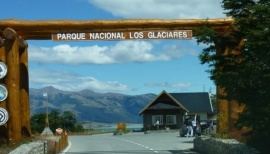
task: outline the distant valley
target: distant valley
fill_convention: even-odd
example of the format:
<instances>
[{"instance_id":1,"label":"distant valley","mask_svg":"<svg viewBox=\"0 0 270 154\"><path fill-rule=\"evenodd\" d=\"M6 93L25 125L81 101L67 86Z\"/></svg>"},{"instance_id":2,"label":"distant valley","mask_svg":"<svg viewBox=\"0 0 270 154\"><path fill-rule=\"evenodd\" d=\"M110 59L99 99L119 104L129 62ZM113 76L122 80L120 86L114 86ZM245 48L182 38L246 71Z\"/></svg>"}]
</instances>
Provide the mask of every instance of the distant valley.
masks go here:
<instances>
[{"instance_id":1,"label":"distant valley","mask_svg":"<svg viewBox=\"0 0 270 154\"><path fill-rule=\"evenodd\" d=\"M71 111L75 114L78 121L84 122L91 121L105 123L115 123L119 122L134 123L142 123L142 118L139 114L139 111L145 107L145 106L157 96L154 94L132 95L128 95L116 93L99 93L89 90L85 90L77 92L65 91L60 90L50 86L40 89L30 89L30 109L31 115L37 113L46 113L46 100L43 96L44 91L48 93L48 106L49 114L51 110L67 111Z\"/></svg>"}]
</instances>

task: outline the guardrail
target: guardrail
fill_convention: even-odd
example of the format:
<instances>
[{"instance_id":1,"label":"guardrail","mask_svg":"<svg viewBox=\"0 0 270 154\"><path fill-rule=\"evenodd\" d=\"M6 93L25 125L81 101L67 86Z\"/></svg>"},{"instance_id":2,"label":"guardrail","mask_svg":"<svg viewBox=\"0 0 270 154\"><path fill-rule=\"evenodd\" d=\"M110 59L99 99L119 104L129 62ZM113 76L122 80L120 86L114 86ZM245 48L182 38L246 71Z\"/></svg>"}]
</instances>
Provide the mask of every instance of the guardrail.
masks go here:
<instances>
[{"instance_id":1,"label":"guardrail","mask_svg":"<svg viewBox=\"0 0 270 154\"><path fill-rule=\"evenodd\" d=\"M61 152L63 150L68 146L68 134L65 132L61 134L61 137L58 142L56 140L55 142L55 146L54 153L57 154Z\"/></svg>"}]
</instances>

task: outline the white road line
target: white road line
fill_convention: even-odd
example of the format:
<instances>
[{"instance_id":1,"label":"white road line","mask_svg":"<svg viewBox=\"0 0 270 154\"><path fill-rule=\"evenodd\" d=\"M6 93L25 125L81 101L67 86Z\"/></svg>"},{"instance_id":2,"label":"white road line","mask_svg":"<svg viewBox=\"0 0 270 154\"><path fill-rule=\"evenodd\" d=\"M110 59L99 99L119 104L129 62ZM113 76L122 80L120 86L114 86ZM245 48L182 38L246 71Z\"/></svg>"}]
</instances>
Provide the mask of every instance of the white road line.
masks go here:
<instances>
[{"instance_id":1,"label":"white road line","mask_svg":"<svg viewBox=\"0 0 270 154\"><path fill-rule=\"evenodd\" d=\"M69 140L68 143L68 145L65 149L60 152L60 154L65 154L70 148L72 144Z\"/></svg>"},{"instance_id":2,"label":"white road line","mask_svg":"<svg viewBox=\"0 0 270 154\"><path fill-rule=\"evenodd\" d=\"M121 140L135 144L147 149L152 151L156 153L160 153L157 151L156 151L153 149L144 145L134 142L129 140L117 138L112 137L112 138Z\"/></svg>"},{"instance_id":3,"label":"white road line","mask_svg":"<svg viewBox=\"0 0 270 154\"><path fill-rule=\"evenodd\" d=\"M129 140L119 138L109 137L111 138L120 140L132 143L140 146L147 149L152 151L156 153L160 153L159 152L154 150L155 149L150 148L139 143L134 142ZM64 150L60 152L60 154L64 154L71 148L72 144L69 140L68 143L68 145Z\"/></svg>"}]
</instances>

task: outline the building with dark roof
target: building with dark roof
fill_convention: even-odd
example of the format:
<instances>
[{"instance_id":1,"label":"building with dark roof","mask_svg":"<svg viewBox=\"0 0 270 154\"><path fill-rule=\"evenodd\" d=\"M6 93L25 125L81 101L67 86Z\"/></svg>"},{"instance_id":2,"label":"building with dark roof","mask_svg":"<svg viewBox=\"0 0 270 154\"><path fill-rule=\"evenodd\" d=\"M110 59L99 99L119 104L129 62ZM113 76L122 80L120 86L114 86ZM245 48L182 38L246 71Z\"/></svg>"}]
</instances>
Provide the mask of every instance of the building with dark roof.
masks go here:
<instances>
[{"instance_id":1,"label":"building with dark roof","mask_svg":"<svg viewBox=\"0 0 270 154\"><path fill-rule=\"evenodd\" d=\"M182 93L167 93L164 89L158 96L144 107L139 113L143 118L144 129L146 130L167 129L165 128L175 129L179 129L183 122L183 116L188 114L192 115L197 114L200 120L206 120L210 118L216 114L212 106L212 105L209 93L205 92Z\"/></svg>"}]
</instances>

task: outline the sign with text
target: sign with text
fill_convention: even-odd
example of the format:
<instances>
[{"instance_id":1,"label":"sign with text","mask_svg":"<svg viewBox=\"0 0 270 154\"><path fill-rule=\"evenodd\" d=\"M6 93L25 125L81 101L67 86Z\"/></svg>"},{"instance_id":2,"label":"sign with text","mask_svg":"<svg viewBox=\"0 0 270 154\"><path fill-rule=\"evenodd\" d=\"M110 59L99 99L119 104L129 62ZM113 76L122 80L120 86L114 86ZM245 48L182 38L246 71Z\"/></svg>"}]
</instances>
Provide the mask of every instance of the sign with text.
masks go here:
<instances>
[{"instance_id":1,"label":"sign with text","mask_svg":"<svg viewBox=\"0 0 270 154\"><path fill-rule=\"evenodd\" d=\"M174 30L172 31L144 31L124 32L107 32L79 33L60 33L52 34L52 40L55 41L77 41L96 40L130 40L149 39L192 39L192 30Z\"/></svg>"}]
</instances>

